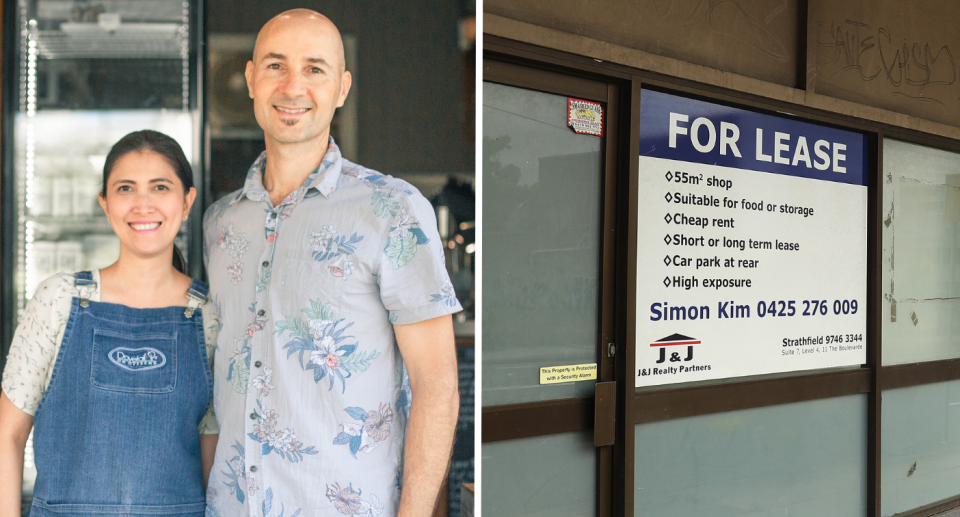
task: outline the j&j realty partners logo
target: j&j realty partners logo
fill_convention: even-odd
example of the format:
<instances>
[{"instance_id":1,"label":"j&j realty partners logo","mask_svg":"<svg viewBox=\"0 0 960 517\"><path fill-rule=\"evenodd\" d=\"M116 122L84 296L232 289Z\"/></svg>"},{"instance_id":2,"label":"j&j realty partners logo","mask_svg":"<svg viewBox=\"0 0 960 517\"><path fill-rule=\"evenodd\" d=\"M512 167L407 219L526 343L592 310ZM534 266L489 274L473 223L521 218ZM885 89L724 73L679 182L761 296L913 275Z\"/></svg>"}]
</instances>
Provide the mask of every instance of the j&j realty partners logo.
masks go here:
<instances>
[{"instance_id":1,"label":"j&j realty partners logo","mask_svg":"<svg viewBox=\"0 0 960 517\"><path fill-rule=\"evenodd\" d=\"M694 345L698 345L702 342L698 339L676 333L669 336L665 337L650 344L651 347L659 347L659 357L656 363L659 364L666 362L682 362L692 361L694 354ZM677 346L683 346L686 345L686 357L681 360L681 352L677 351L671 351L676 349L668 349L668 347ZM668 357L668 350L671 350Z\"/></svg>"},{"instance_id":2,"label":"j&j realty partners logo","mask_svg":"<svg viewBox=\"0 0 960 517\"><path fill-rule=\"evenodd\" d=\"M637 372L639 376L675 374L708 371L713 367L708 364L698 364L688 363L694 359L694 346L703 343L699 339L680 334L673 334L649 344L651 347L660 349L658 358L656 362L657 366L640 368ZM671 347L682 347L686 345L686 355L682 358L683 348L669 348ZM664 363L681 363L674 365Z\"/></svg>"}]
</instances>

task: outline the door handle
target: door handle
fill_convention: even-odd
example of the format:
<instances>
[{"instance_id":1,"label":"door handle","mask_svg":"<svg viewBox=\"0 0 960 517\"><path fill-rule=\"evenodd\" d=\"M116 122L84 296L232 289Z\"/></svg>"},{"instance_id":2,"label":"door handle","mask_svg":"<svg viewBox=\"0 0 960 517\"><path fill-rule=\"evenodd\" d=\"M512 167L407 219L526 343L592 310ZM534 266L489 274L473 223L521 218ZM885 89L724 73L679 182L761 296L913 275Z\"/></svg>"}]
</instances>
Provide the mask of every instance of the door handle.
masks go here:
<instances>
[{"instance_id":1,"label":"door handle","mask_svg":"<svg viewBox=\"0 0 960 517\"><path fill-rule=\"evenodd\" d=\"M597 382L595 392L594 446L598 447L611 445L615 444L616 424L615 420L616 410L616 382Z\"/></svg>"}]
</instances>

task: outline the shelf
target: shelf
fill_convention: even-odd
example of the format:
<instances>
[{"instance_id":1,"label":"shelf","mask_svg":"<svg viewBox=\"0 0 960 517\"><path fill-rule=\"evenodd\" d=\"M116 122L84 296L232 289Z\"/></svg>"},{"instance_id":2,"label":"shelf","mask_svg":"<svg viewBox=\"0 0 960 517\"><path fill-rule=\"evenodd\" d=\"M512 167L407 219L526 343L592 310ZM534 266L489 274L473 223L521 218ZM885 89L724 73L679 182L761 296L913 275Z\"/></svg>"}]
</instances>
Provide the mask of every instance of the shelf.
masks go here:
<instances>
[{"instance_id":1,"label":"shelf","mask_svg":"<svg viewBox=\"0 0 960 517\"><path fill-rule=\"evenodd\" d=\"M84 14L93 15L95 9L102 7L104 13L119 13L124 20L153 21L166 21L181 22L183 18L183 2L178 0L99 0L93 5L86 6L89 13L81 13L76 10L83 5L73 0L40 0L37 4L37 17L44 20L54 20L71 21Z\"/></svg>"},{"instance_id":2,"label":"shelf","mask_svg":"<svg viewBox=\"0 0 960 517\"><path fill-rule=\"evenodd\" d=\"M56 241L83 237L89 235L115 237L114 230L103 215L91 217L78 217L30 216L25 219L34 224L34 241ZM187 230L187 226L183 225L178 233L176 243L183 252L186 244L183 240Z\"/></svg>"},{"instance_id":3,"label":"shelf","mask_svg":"<svg viewBox=\"0 0 960 517\"><path fill-rule=\"evenodd\" d=\"M108 59L133 58L181 59L183 46L186 42L182 35L183 25L171 23L146 23L122 24L116 30L110 31L105 30L96 23L63 23L60 30L46 30L38 31L38 46L40 58L49 59L72 59L89 58Z\"/></svg>"},{"instance_id":4,"label":"shelf","mask_svg":"<svg viewBox=\"0 0 960 517\"><path fill-rule=\"evenodd\" d=\"M34 223L34 234L36 239L58 239L63 236L85 234L113 234L113 229L104 216L53 216L46 215L42 216L28 216L26 221Z\"/></svg>"}]
</instances>

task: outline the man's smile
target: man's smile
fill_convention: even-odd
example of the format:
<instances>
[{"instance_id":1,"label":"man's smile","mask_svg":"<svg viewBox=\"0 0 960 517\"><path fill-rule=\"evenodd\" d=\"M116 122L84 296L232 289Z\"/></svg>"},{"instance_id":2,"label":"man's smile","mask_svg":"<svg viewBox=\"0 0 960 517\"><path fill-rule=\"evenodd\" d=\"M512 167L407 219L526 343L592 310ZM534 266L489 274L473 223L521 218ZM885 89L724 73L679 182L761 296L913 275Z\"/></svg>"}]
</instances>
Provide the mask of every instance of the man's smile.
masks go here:
<instances>
[{"instance_id":1,"label":"man's smile","mask_svg":"<svg viewBox=\"0 0 960 517\"><path fill-rule=\"evenodd\" d=\"M286 114L301 114L306 112L311 108L288 108L280 106L275 105L274 108L279 111Z\"/></svg>"}]
</instances>

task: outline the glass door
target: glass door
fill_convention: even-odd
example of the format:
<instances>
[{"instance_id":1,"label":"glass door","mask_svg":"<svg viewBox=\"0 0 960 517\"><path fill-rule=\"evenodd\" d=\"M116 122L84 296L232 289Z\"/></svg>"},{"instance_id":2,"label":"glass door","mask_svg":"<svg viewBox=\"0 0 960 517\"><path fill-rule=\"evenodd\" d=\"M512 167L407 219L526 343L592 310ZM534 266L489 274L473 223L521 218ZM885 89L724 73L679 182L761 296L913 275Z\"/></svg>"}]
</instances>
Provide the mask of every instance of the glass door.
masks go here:
<instances>
[{"instance_id":1,"label":"glass door","mask_svg":"<svg viewBox=\"0 0 960 517\"><path fill-rule=\"evenodd\" d=\"M483 215L485 251L483 258L483 400L482 463L484 473L481 498L484 516L588 516L609 514L614 402L613 377L613 223L616 161L615 114L619 89L614 85L499 61L485 60L483 92ZM575 132L578 116L595 131Z\"/></svg>"}]
</instances>

